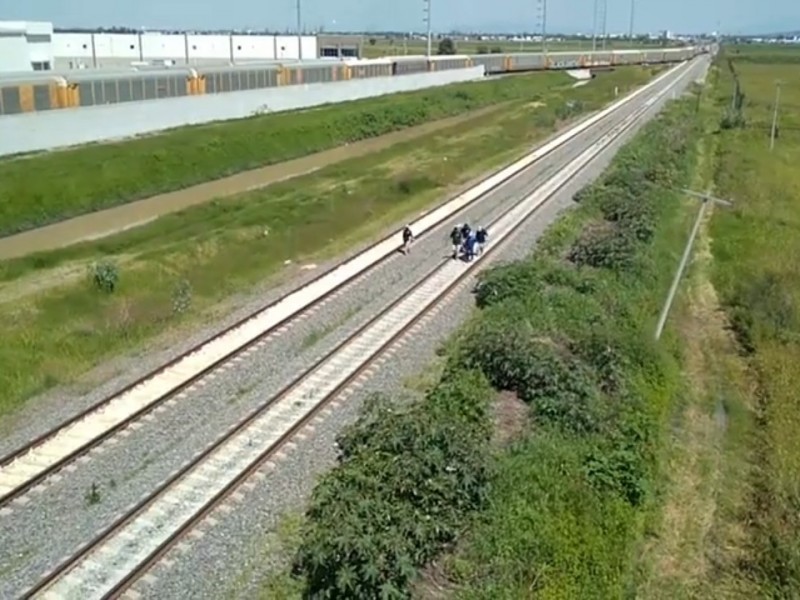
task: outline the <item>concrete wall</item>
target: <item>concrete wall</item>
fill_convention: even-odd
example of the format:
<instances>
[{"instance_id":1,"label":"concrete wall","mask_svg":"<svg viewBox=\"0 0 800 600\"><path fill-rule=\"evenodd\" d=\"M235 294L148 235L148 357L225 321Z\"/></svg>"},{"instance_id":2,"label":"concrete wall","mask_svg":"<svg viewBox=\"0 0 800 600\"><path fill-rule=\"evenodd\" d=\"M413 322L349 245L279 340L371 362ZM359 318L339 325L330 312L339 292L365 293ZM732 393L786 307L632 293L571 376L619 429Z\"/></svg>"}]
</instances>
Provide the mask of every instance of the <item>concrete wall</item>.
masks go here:
<instances>
[{"instance_id":1,"label":"concrete wall","mask_svg":"<svg viewBox=\"0 0 800 600\"><path fill-rule=\"evenodd\" d=\"M449 84L454 82L484 79L484 66L471 68L391 77L278 87L261 90L155 100L4 116L0 121L0 155L15 154L128 137L193 124L246 117L259 113L291 110Z\"/></svg>"}]
</instances>

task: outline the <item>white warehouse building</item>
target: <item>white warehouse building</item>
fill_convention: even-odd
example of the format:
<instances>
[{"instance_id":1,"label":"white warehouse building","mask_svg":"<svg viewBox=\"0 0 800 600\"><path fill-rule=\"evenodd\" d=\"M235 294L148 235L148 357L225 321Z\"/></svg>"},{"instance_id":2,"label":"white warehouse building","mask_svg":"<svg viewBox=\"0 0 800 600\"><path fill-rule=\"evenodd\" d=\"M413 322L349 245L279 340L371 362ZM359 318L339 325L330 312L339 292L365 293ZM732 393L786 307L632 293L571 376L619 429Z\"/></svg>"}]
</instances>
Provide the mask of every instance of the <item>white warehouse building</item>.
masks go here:
<instances>
[{"instance_id":1,"label":"white warehouse building","mask_svg":"<svg viewBox=\"0 0 800 600\"><path fill-rule=\"evenodd\" d=\"M134 66L145 63L175 65L212 65L259 61L302 59L317 59L317 40L315 36L302 36L300 47L303 52L298 52L298 36L216 34L168 34L156 32L115 34L111 33L57 33L53 37L53 51L56 69L115 68Z\"/></svg>"},{"instance_id":2,"label":"white warehouse building","mask_svg":"<svg viewBox=\"0 0 800 600\"><path fill-rule=\"evenodd\" d=\"M19 72L52 70L54 61L52 47L53 27L52 23L42 22L0 21L0 72Z\"/></svg>"},{"instance_id":3,"label":"white warehouse building","mask_svg":"<svg viewBox=\"0 0 800 600\"><path fill-rule=\"evenodd\" d=\"M54 32L53 23L41 22L0 21L0 73L14 73L34 71L104 68L123 69L151 65L226 65L235 63L295 60L314 60L321 57L336 58L352 58L360 55L361 39L353 36L269 35L170 33L151 32L131 33Z\"/></svg>"}]
</instances>

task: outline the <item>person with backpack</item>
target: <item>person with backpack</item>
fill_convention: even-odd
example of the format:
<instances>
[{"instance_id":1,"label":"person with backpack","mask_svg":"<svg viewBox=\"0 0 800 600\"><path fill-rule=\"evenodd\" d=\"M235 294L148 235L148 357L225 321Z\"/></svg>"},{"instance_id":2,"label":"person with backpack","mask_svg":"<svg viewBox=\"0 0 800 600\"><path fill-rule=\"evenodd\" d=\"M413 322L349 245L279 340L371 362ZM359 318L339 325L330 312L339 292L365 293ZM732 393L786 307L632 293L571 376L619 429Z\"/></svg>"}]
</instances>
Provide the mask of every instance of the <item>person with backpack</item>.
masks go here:
<instances>
[{"instance_id":1,"label":"person with backpack","mask_svg":"<svg viewBox=\"0 0 800 600\"><path fill-rule=\"evenodd\" d=\"M403 244L402 248L402 252L407 255L410 251L410 246L414 239L414 237L409 224L407 224L403 230L402 234Z\"/></svg>"},{"instance_id":2,"label":"person with backpack","mask_svg":"<svg viewBox=\"0 0 800 600\"><path fill-rule=\"evenodd\" d=\"M488 240L488 233L486 229L482 227L478 227L476 233L476 238L478 253L478 255L481 255Z\"/></svg>"},{"instance_id":3,"label":"person with backpack","mask_svg":"<svg viewBox=\"0 0 800 600\"><path fill-rule=\"evenodd\" d=\"M449 236L452 244L453 250L453 258L454 260L458 258L459 252L463 241L463 237L460 228L456 225L451 232Z\"/></svg>"}]
</instances>

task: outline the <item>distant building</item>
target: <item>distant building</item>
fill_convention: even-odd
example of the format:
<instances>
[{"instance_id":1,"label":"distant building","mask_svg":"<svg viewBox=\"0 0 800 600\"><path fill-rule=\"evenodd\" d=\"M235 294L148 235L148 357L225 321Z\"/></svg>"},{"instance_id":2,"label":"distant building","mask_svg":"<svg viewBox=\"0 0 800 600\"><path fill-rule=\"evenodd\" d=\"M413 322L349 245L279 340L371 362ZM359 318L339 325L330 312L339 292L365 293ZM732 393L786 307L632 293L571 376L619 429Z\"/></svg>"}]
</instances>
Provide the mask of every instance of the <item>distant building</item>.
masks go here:
<instances>
[{"instance_id":1,"label":"distant building","mask_svg":"<svg viewBox=\"0 0 800 600\"><path fill-rule=\"evenodd\" d=\"M0 21L0 72L46 71L53 69L53 59L52 44L53 28L52 23L42 22Z\"/></svg>"},{"instance_id":2,"label":"distant building","mask_svg":"<svg viewBox=\"0 0 800 600\"><path fill-rule=\"evenodd\" d=\"M347 35L337 35L319 34L317 37L317 43L319 58L360 58L362 54L362 45L363 41L361 36Z\"/></svg>"}]
</instances>

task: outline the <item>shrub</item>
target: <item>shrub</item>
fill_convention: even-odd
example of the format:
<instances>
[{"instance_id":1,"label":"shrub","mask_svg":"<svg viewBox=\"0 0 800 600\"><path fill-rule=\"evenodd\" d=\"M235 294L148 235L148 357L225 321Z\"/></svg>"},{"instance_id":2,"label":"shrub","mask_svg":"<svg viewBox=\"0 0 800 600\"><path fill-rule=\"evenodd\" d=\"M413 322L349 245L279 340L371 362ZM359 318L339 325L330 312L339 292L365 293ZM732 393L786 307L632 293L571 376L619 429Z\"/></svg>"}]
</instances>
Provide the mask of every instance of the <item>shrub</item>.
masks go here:
<instances>
[{"instance_id":1,"label":"shrub","mask_svg":"<svg viewBox=\"0 0 800 600\"><path fill-rule=\"evenodd\" d=\"M191 285L187 280L183 279L176 284L172 294L172 301L173 313L179 315L185 313L191 308L192 298L192 290Z\"/></svg>"},{"instance_id":2,"label":"shrub","mask_svg":"<svg viewBox=\"0 0 800 600\"><path fill-rule=\"evenodd\" d=\"M635 237L620 227L608 222L590 223L583 231L570 250L568 256L569 260L577 265L618 270L626 270L632 268L635 258L636 248Z\"/></svg>"},{"instance_id":3,"label":"shrub","mask_svg":"<svg viewBox=\"0 0 800 600\"><path fill-rule=\"evenodd\" d=\"M424 401L402 410L396 410L374 398L368 403L360 420L340 438L340 467L327 474L316 487L307 513L308 521L302 544L295 561L296 568L306 575L306 595L316 598L362 597L367 598L401 598L418 568L431 560L443 546L456 540L468 514L485 504L489 479L489 434L486 412L490 389L478 373L454 372L431 391Z\"/></svg>"},{"instance_id":4,"label":"shrub","mask_svg":"<svg viewBox=\"0 0 800 600\"><path fill-rule=\"evenodd\" d=\"M109 294L114 292L116 288L119 278L118 268L112 262L103 262L101 263L96 263L91 267L92 280L96 288L101 291Z\"/></svg>"}]
</instances>

